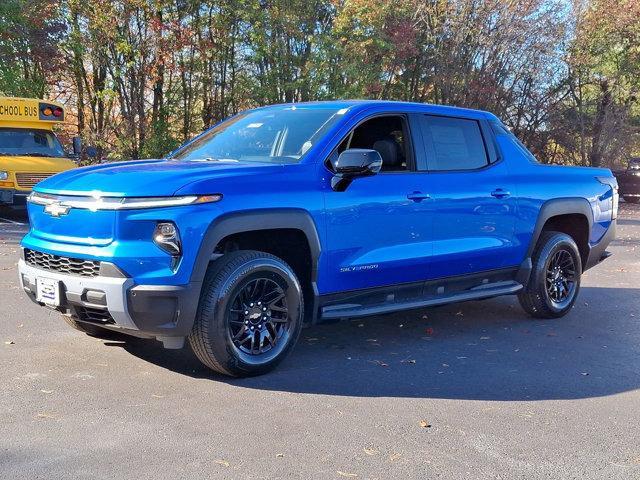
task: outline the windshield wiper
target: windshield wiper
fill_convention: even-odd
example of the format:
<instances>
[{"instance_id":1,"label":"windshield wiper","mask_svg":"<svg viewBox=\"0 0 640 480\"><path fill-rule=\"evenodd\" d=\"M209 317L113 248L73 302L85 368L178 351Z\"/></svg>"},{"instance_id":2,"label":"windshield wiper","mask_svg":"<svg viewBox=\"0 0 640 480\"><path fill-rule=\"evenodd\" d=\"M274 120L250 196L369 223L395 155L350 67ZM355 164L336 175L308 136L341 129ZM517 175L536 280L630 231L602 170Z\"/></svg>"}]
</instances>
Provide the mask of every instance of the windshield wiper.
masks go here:
<instances>
[{"instance_id":1,"label":"windshield wiper","mask_svg":"<svg viewBox=\"0 0 640 480\"><path fill-rule=\"evenodd\" d=\"M202 159L202 160L210 162L236 162L237 164L238 160L237 159L223 158L216 158L210 157L206 157Z\"/></svg>"}]
</instances>

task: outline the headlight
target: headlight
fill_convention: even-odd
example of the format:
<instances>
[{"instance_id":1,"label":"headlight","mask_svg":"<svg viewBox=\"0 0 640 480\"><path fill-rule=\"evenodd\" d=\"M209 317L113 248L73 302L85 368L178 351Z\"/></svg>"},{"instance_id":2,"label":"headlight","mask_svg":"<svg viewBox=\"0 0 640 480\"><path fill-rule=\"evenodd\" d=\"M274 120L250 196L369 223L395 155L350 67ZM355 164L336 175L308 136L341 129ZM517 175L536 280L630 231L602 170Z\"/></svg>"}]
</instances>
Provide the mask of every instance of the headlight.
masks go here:
<instances>
[{"instance_id":1,"label":"headlight","mask_svg":"<svg viewBox=\"0 0 640 480\"><path fill-rule=\"evenodd\" d=\"M206 195L173 196L165 197L113 197L65 196L51 195L34 192L29 195L28 202L39 205L48 205L53 203L57 203L72 208L93 210L91 211L108 210L143 209L151 208L170 207L216 202L222 199L222 195L218 194Z\"/></svg>"},{"instance_id":2,"label":"headlight","mask_svg":"<svg viewBox=\"0 0 640 480\"><path fill-rule=\"evenodd\" d=\"M7 171L0 171L0 181L7 180L9 175Z\"/></svg>"},{"instance_id":3,"label":"headlight","mask_svg":"<svg viewBox=\"0 0 640 480\"><path fill-rule=\"evenodd\" d=\"M177 228L173 222L159 222L156 226L153 235L153 242L172 256L181 256L181 245L180 236Z\"/></svg>"}]
</instances>

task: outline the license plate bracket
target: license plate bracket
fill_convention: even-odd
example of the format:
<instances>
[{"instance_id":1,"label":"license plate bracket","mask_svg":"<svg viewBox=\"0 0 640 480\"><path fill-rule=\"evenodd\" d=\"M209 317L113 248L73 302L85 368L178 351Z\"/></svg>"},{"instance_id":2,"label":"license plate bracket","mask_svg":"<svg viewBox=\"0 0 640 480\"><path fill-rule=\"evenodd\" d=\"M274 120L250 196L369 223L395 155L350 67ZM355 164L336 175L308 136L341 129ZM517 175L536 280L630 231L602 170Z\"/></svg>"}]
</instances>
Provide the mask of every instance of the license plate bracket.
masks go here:
<instances>
[{"instance_id":1,"label":"license plate bracket","mask_svg":"<svg viewBox=\"0 0 640 480\"><path fill-rule=\"evenodd\" d=\"M57 307L61 306L61 290L60 281L44 277L36 277L36 300L43 303L48 306L53 307Z\"/></svg>"}]
</instances>

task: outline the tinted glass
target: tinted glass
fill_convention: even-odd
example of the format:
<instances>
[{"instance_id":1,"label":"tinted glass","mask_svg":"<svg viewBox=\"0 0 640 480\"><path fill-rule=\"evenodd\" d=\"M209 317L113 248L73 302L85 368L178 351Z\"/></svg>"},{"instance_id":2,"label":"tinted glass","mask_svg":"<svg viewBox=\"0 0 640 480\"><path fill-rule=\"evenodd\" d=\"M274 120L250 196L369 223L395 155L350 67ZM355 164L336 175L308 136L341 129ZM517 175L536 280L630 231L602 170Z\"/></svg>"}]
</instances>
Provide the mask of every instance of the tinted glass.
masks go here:
<instances>
[{"instance_id":1,"label":"tinted glass","mask_svg":"<svg viewBox=\"0 0 640 480\"><path fill-rule=\"evenodd\" d=\"M173 154L171 158L179 160L230 161L245 161L279 163L297 163L326 130L340 118L340 109L314 108L310 109L280 106L242 113L216 126Z\"/></svg>"},{"instance_id":2,"label":"tinted glass","mask_svg":"<svg viewBox=\"0 0 640 480\"><path fill-rule=\"evenodd\" d=\"M485 147L478 122L474 120L444 117L425 116L422 125L423 137L427 151L429 169L438 171L447 170L468 170L480 168L487 165L488 161Z\"/></svg>"},{"instance_id":3,"label":"tinted glass","mask_svg":"<svg viewBox=\"0 0 640 480\"><path fill-rule=\"evenodd\" d=\"M493 121L489 122L496 136L502 135L507 136L516 147L518 149L524 154L527 159L534 163L539 163L535 157L526 147L508 128L498 121Z\"/></svg>"},{"instance_id":4,"label":"tinted glass","mask_svg":"<svg viewBox=\"0 0 640 480\"><path fill-rule=\"evenodd\" d=\"M56 137L52 132L44 130L23 129L11 128L0 128L0 155L9 156L29 156L52 157L65 157L65 153L60 143Z\"/></svg>"},{"instance_id":5,"label":"tinted glass","mask_svg":"<svg viewBox=\"0 0 640 480\"><path fill-rule=\"evenodd\" d=\"M390 172L405 171L408 169L407 164L408 142L407 144L403 118L399 116L381 116L366 121L353 130L346 140L345 148L354 149L352 148L371 149L379 152L383 161L381 172Z\"/></svg>"}]
</instances>

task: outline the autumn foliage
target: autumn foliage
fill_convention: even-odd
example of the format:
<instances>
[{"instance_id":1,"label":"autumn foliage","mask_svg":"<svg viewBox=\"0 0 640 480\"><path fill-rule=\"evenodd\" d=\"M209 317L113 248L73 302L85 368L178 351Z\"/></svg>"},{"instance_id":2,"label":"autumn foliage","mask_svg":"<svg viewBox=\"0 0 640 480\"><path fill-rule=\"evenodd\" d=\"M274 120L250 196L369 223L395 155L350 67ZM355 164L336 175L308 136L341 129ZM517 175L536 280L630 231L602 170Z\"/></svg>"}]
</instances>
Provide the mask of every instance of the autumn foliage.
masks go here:
<instances>
[{"instance_id":1,"label":"autumn foliage","mask_svg":"<svg viewBox=\"0 0 640 480\"><path fill-rule=\"evenodd\" d=\"M53 98L65 103L73 115L72 130L79 131L86 143L98 146L102 157L127 158L161 156L209 126L242 109L265 104L339 98L376 98L438 103L484 109L494 112L544 161L553 163L616 166L638 151L640 64L640 3L635 0L349 0L115 0L5 0L0 3L0 93Z\"/></svg>"}]
</instances>

